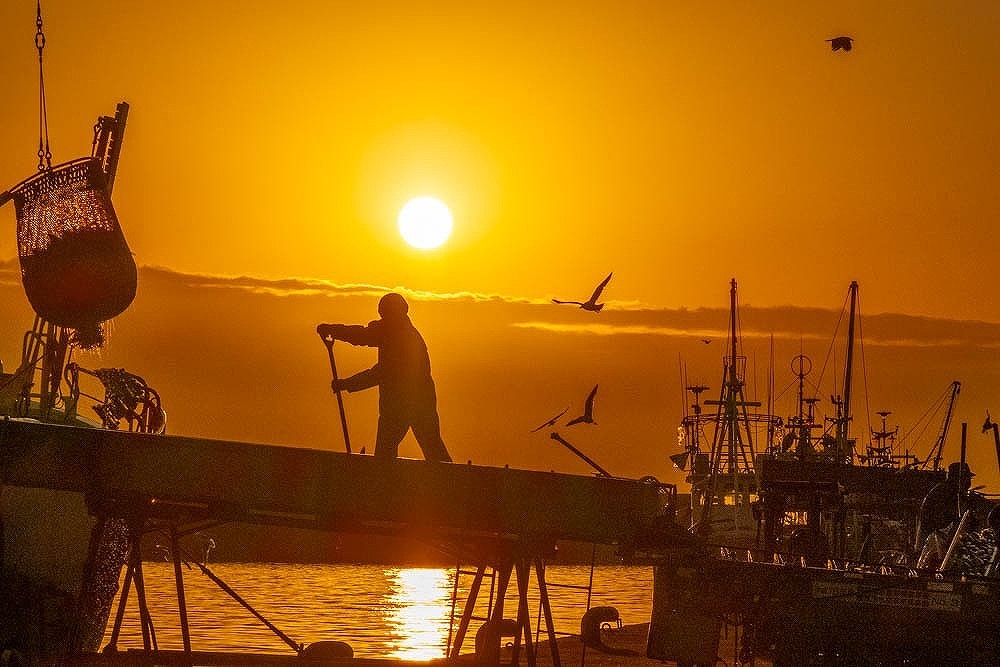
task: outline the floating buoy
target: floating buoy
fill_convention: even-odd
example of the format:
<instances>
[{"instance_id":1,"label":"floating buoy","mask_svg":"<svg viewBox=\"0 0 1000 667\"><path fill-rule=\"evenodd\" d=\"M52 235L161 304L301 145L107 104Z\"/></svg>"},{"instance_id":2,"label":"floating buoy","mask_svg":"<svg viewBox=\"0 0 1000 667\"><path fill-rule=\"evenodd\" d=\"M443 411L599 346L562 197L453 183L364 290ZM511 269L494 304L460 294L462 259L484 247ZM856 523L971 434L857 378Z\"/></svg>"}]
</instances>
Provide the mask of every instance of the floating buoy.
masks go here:
<instances>
[{"instance_id":1,"label":"floating buoy","mask_svg":"<svg viewBox=\"0 0 1000 667\"><path fill-rule=\"evenodd\" d=\"M314 642L305 648L299 653L300 657L316 660L325 660L343 658L354 658L354 653L352 647L348 644L342 641L330 640L323 640Z\"/></svg>"},{"instance_id":2,"label":"floating buoy","mask_svg":"<svg viewBox=\"0 0 1000 667\"><path fill-rule=\"evenodd\" d=\"M497 664L503 637L517 638L520 628L515 619L505 618L499 621L491 620L485 622L477 631L475 638L475 655L481 664Z\"/></svg>"},{"instance_id":3,"label":"floating buoy","mask_svg":"<svg viewBox=\"0 0 1000 667\"><path fill-rule=\"evenodd\" d=\"M612 647L605 644L601 638L601 629L621 629L622 623L618 609L611 606L597 606L589 609L582 618L580 636L584 645L607 654L616 655L636 655L635 650Z\"/></svg>"}]
</instances>

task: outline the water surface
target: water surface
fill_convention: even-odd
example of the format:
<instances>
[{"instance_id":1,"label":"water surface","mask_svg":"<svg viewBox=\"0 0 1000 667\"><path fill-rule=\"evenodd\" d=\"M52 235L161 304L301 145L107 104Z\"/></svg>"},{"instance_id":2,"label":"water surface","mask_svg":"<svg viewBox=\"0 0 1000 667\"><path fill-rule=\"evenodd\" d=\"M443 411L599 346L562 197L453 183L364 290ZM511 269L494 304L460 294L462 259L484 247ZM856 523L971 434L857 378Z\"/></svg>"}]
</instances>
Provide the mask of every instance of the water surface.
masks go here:
<instances>
[{"instance_id":1,"label":"water surface","mask_svg":"<svg viewBox=\"0 0 1000 667\"><path fill-rule=\"evenodd\" d=\"M260 613L295 642L306 645L319 640L341 640L351 645L357 657L386 657L421 660L444 657L449 635L455 577L455 568L405 568L370 565L305 565L258 563L210 563L211 570ZM195 650L290 654L292 649L197 569L184 570L184 584L192 646ZM625 624L648 622L652 598L652 568L601 566L594 569L591 606L608 605L618 608ZM183 649L172 563L144 563L147 597L160 649ZM576 633L587 604L587 592L557 585L586 586L590 576L589 566L549 566L546 573L556 632ZM118 644L120 650L143 647L133 589ZM459 576L455 622L456 626L473 576ZM537 586L533 574L528 587L532 627L536 627L538 616ZM506 616L514 617L517 603L517 588L513 581L505 599ZM462 652L472 652L475 630L481 622L473 621ZM483 587L476 614L485 616L489 581ZM109 622L105 643L112 632Z\"/></svg>"}]
</instances>

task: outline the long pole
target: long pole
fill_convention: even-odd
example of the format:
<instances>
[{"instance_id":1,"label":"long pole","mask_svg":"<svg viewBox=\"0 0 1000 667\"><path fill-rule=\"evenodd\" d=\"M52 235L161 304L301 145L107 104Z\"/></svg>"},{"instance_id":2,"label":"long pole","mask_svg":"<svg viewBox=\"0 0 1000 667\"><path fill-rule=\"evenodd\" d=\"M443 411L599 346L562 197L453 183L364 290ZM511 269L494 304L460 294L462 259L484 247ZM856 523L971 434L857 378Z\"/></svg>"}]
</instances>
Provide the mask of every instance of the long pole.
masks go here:
<instances>
[{"instance_id":1,"label":"long pole","mask_svg":"<svg viewBox=\"0 0 1000 667\"><path fill-rule=\"evenodd\" d=\"M962 517L965 507L963 501L966 494L966 482L972 482L966 473L967 464L967 460L966 456L967 452L967 422L962 422L961 427L960 456L960 470L958 478L959 491L958 498L958 515Z\"/></svg>"},{"instance_id":2,"label":"long pole","mask_svg":"<svg viewBox=\"0 0 1000 667\"><path fill-rule=\"evenodd\" d=\"M344 405L341 392L338 387L335 392L337 398L346 450L347 453L352 453ZM324 336L323 341L327 348L333 379L335 383L339 380L334 357L333 348L334 340L327 340Z\"/></svg>"},{"instance_id":3,"label":"long pole","mask_svg":"<svg viewBox=\"0 0 1000 667\"><path fill-rule=\"evenodd\" d=\"M604 469L582 452L564 439L556 432L551 432L550 438L559 442L568 448L572 452L578 456L596 470L597 470L600 475L606 477L613 477L609 472Z\"/></svg>"},{"instance_id":4,"label":"long pole","mask_svg":"<svg viewBox=\"0 0 1000 667\"><path fill-rule=\"evenodd\" d=\"M998 466L998 470L1000 470L1000 431L997 424L993 422L992 429L995 443Z\"/></svg>"}]
</instances>

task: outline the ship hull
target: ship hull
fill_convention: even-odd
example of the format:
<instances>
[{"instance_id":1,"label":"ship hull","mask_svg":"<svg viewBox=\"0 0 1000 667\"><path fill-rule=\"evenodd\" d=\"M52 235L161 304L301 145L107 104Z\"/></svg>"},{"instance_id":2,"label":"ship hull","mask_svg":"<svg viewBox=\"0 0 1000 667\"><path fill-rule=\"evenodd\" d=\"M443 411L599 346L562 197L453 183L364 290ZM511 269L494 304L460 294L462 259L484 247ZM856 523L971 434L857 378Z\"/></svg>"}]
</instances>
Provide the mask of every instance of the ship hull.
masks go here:
<instances>
[{"instance_id":1,"label":"ship hull","mask_svg":"<svg viewBox=\"0 0 1000 667\"><path fill-rule=\"evenodd\" d=\"M14 651L31 664L55 662L65 655L98 651L117 587L125 552L124 527L97 521L89 511L84 494L68 491L5 485L0 488L0 524L2 536L0 555L0 580L4 594L0 603L0 644L5 650Z\"/></svg>"},{"instance_id":2,"label":"ship hull","mask_svg":"<svg viewBox=\"0 0 1000 667\"><path fill-rule=\"evenodd\" d=\"M668 560L655 568L653 605L647 649L648 657L694 664L713 664L718 648L718 632L723 618L739 619L743 627L742 655L769 658L777 665L818 664L1000 664L1000 582L984 579L944 579L901 569L847 567L806 567L799 558L782 564L747 561L747 553L729 553L724 557L701 555Z\"/></svg>"}]
</instances>

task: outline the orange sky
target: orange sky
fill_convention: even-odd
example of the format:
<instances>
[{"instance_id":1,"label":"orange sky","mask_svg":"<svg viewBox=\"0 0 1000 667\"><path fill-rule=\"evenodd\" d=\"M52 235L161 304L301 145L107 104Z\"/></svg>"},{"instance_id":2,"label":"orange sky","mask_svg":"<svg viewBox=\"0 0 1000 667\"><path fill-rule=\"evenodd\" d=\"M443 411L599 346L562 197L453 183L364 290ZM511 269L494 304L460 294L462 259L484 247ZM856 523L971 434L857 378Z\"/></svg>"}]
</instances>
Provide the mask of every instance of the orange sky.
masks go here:
<instances>
[{"instance_id":1,"label":"orange sky","mask_svg":"<svg viewBox=\"0 0 1000 667\"><path fill-rule=\"evenodd\" d=\"M607 297L626 302L694 307L711 301L732 274L757 287L759 305L832 303L852 278L864 285L870 310L1000 321L1000 303L992 298L996 256L987 240L999 210L996 180L1000 6L995 3L885 2L767 2L744 8L732 3L509 3L491 6L454 2L351 4L320 2L80 2L45 0L46 78L56 161L88 153L93 120L123 99L133 105L115 201L138 262L187 271L369 282L448 292L463 290L530 297L578 294L613 269L617 275ZM0 184L14 184L34 170L37 139L37 60L33 46L35 2L11 0L0 5L0 147ZM404 247L395 230L395 216L407 197L437 195L452 207L457 222L453 240L440 252L417 252ZM856 37L852 53L832 53L825 39L841 34ZM14 256L13 234L0 238L0 257ZM14 220L10 207L0 212L0 224Z\"/></svg>"},{"instance_id":2,"label":"orange sky","mask_svg":"<svg viewBox=\"0 0 1000 667\"><path fill-rule=\"evenodd\" d=\"M540 460L491 451L492 435L476 434L467 412L494 411L491 429L510 417L539 423L608 374L615 378L601 400L622 424L602 437L632 443L621 472L643 474L664 461L680 411L676 356L682 352L716 384L717 355L641 329L624 308L726 308L729 277L739 277L744 305L839 308L850 280L861 283L865 312L929 316L954 321L925 346L886 346L881 377L906 378L885 389L884 407L916 416L964 368L982 382L964 406L973 425L996 397L995 329L956 321L1000 322L992 232L1000 202L996 180L1000 4L931 2L735 3L510 3L489 7L466 3L383 3L367 6L322 2L79 2L45 0L46 76L52 145L57 163L89 153L93 119L127 100L132 108L113 199L139 266L168 267L170 276L241 275L498 295L497 304L584 297L612 269L608 308L598 316L522 303L531 313L469 316L414 309L432 350L447 435L458 459L519 463ZM292 422L308 422L319 412L337 426L330 395L321 393L325 360L309 335L294 344L291 337L323 320L368 321L376 297L248 299L242 290L187 287L189 299L152 287L160 274L145 271L134 311L119 318L116 348L105 353L157 385L174 385L166 400L186 434L312 444L318 425L291 430L287 419L246 427L274 403L265 396L310 395L312 404L281 403ZM0 2L0 187L8 187L34 172L37 146L37 70L33 0ZM395 216L406 199L423 193L443 199L456 216L454 237L439 251L410 250L395 232ZM0 260L16 257L13 206L0 211ZM552 323L626 325L640 329L607 335L545 329ZM19 305L3 355L9 366L29 321ZM192 385L231 406L227 416L211 414L190 394ZM352 396L360 440L375 396ZM617 472L615 460L597 434L584 448ZM857 39L852 53L831 52L825 40L844 33ZM906 339L921 320L903 318L884 337ZM274 369L265 383L245 377L261 364ZM371 361L360 352L343 363L361 369ZM559 467L546 439L544 467ZM524 393L544 381L554 389Z\"/></svg>"}]
</instances>

